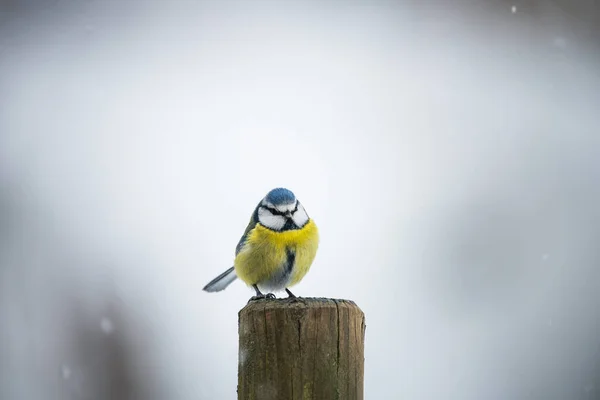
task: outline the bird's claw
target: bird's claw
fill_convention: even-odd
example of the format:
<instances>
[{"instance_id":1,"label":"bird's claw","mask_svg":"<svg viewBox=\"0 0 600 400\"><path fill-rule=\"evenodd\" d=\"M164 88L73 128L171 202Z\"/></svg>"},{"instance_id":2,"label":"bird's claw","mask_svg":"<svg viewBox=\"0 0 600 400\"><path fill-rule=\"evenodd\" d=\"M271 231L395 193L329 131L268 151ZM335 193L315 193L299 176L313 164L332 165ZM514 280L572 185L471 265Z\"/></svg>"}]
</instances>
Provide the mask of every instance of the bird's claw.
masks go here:
<instances>
[{"instance_id":1,"label":"bird's claw","mask_svg":"<svg viewBox=\"0 0 600 400\"><path fill-rule=\"evenodd\" d=\"M276 298L274 294L272 293L267 293L269 294L264 294L256 295L251 297L248 302L266 299L274 299Z\"/></svg>"},{"instance_id":2,"label":"bird's claw","mask_svg":"<svg viewBox=\"0 0 600 400\"><path fill-rule=\"evenodd\" d=\"M264 295L255 295L250 298L248 302L255 301L263 299L265 299L266 296Z\"/></svg>"}]
</instances>

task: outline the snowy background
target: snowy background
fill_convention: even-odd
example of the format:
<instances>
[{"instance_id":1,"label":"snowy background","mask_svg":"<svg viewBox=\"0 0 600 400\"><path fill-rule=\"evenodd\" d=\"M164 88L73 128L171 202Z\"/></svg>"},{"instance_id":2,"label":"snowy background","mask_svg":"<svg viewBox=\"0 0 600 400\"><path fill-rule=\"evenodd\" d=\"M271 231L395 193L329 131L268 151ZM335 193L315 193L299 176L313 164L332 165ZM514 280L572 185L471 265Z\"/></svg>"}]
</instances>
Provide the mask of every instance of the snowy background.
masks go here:
<instances>
[{"instance_id":1,"label":"snowy background","mask_svg":"<svg viewBox=\"0 0 600 400\"><path fill-rule=\"evenodd\" d=\"M232 264L234 249L256 203L274 186L292 188L321 229L321 247L311 271L294 292L299 295L354 299L367 315L365 393L367 399L548 400L600 399L600 7L592 1L493 1L281 2L137 2L1 0L0 5L0 398L4 400L65 399L235 399L237 378L237 313L253 293L239 281L218 295L200 291L205 284Z\"/></svg>"}]
</instances>

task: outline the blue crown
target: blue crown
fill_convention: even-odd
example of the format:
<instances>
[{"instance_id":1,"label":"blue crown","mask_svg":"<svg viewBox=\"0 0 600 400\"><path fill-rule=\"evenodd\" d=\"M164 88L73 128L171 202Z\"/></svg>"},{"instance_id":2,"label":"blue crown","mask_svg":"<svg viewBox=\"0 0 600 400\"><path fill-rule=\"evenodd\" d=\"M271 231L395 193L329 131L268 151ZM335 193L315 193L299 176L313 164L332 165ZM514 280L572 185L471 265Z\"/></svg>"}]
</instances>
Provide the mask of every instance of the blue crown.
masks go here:
<instances>
[{"instance_id":1,"label":"blue crown","mask_svg":"<svg viewBox=\"0 0 600 400\"><path fill-rule=\"evenodd\" d=\"M266 200L274 205L287 204L294 203L296 199L294 194L290 190L283 188L277 188L270 191L266 196Z\"/></svg>"}]
</instances>

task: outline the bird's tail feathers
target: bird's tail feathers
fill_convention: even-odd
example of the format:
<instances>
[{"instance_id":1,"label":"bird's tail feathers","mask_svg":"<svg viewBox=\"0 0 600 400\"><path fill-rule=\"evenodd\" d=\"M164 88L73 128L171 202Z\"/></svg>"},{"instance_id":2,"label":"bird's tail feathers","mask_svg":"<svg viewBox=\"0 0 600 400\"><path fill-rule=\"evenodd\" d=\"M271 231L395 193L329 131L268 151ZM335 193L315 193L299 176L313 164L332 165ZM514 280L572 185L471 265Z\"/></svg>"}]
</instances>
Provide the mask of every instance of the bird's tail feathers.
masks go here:
<instances>
[{"instance_id":1,"label":"bird's tail feathers","mask_svg":"<svg viewBox=\"0 0 600 400\"><path fill-rule=\"evenodd\" d=\"M233 266L227 270L218 276L206 285L202 290L209 292L218 292L223 290L237 278L235 271Z\"/></svg>"}]
</instances>

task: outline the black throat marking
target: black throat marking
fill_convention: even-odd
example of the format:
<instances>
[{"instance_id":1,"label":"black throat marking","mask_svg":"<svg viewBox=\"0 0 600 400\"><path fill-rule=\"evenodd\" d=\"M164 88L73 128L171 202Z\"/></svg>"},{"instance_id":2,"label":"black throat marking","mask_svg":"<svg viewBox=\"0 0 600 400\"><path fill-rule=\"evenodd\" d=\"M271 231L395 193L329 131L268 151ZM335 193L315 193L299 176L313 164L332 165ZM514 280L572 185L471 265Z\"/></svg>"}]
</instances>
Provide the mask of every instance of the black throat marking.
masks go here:
<instances>
[{"instance_id":1,"label":"black throat marking","mask_svg":"<svg viewBox=\"0 0 600 400\"><path fill-rule=\"evenodd\" d=\"M281 231L284 231L297 229L299 228L291 218L287 218L285 223Z\"/></svg>"}]
</instances>

